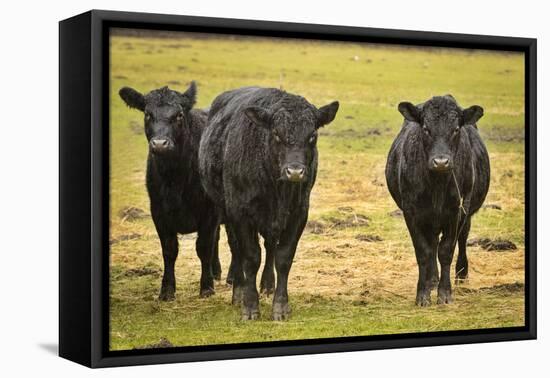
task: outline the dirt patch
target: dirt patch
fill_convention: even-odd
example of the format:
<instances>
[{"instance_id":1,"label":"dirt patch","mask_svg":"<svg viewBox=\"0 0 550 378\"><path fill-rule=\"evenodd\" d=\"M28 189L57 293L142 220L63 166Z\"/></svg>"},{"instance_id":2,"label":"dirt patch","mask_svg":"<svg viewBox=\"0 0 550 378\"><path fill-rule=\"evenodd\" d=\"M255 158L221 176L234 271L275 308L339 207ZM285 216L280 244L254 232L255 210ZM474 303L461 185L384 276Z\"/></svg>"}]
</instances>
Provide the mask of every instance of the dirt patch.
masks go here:
<instances>
[{"instance_id":1,"label":"dirt patch","mask_svg":"<svg viewBox=\"0 0 550 378\"><path fill-rule=\"evenodd\" d=\"M136 233L131 233L133 234L127 234L121 235L117 237L110 240L109 244L112 245L116 244L120 242L130 240L137 239L141 237L141 235Z\"/></svg>"},{"instance_id":2,"label":"dirt patch","mask_svg":"<svg viewBox=\"0 0 550 378\"><path fill-rule=\"evenodd\" d=\"M144 349L163 348L171 348L175 346L166 338L162 337L159 341L158 343L149 344L142 346L135 347L134 349Z\"/></svg>"},{"instance_id":3,"label":"dirt patch","mask_svg":"<svg viewBox=\"0 0 550 378\"><path fill-rule=\"evenodd\" d=\"M312 221L308 221L306 226L306 230L313 234L324 234L327 228L325 224L319 221L311 220Z\"/></svg>"},{"instance_id":4,"label":"dirt patch","mask_svg":"<svg viewBox=\"0 0 550 378\"><path fill-rule=\"evenodd\" d=\"M126 207L119 212L119 217L122 218L122 222L127 221L133 221L149 217L149 214L148 214L143 210L139 208L135 207Z\"/></svg>"},{"instance_id":5,"label":"dirt patch","mask_svg":"<svg viewBox=\"0 0 550 378\"><path fill-rule=\"evenodd\" d=\"M403 217L403 213L402 210L398 209L396 209L392 211L387 214L391 217Z\"/></svg>"},{"instance_id":6,"label":"dirt patch","mask_svg":"<svg viewBox=\"0 0 550 378\"><path fill-rule=\"evenodd\" d=\"M501 209L503 208L499 205L497 204L493 204L489 203L491 204L486 204L482 206L482 208L487 209L503 210Z\"/></svg>"},{"instance_id":7,"label":"dirt patch","mask_svg":"<svg viewBox=\"0 0 550 378\"><path fill-rule=\"evenodd\" d=\"M177 49L186 48L190 48L193 46L189 44L183 44L175 43L177 44L173 44L163 45L163 47L168 48Z\"/></svg>"},{"instance_id":8,"label":"dirt patch","mask_svg":"<svg viewBox=\"0 0 550 378\"><path fill-rule=\"evenodd\" d=\"M367 242L379 242L384 240L379 236L377 235L363 234L357 234L355 237L356 240Z\"/></svg>"},{"instance_id":9,"label":"dirt patch","mask_svg":"<svg viewBox=\"0 0 550 378\"><path fill-rule=\"evenodd\" d=\"M134 268L126 270L123 274L124 277L136 277L149 276L159 277L161 272L160 268L148 266Z\"/></svg>"},{"instance_id":10,"label":"dirt patch","mask_svg":"<svg viewBox=\"0 0 550 378\"><path fill-rule=\"evenodd\" d=\"M478 289L474 289L465 287L458 286L456 289L459 293L463 294L478 293L492 293L507 294L520 292L524 292L525 288L525 284L518 282L512 283L507 283L486 287L482 287Z\"/></svg>"},{"instance_id":11,"label":"dirt patch","mask_svg":"<svg viewBox=\"0 0 550 378\"><path fill-rule=\"evenodd\" d=\"M371 184L375 185L373 186L383 187L384 185L385 184L381 181L377 179L375 179L371 181Z\"/></svg>"},{"instance_id":12,"label":"dirt patch","mask_svg":"<svg viewBox=\"0 0 550 378\"><path fill-rule=\"evenodd\" d=\"M498 238L497 239L481 238L473 238L475 239L470 239L467 243L468 246L479 246L488 251L497 251L516 250L517 246L511 241Z\"/></svg>"},{"instance_id":13,"label":"dirt patch","mask_svg":"<svg viewBox=\"0 0 550 378\"><path fill-rule=\"evenodd\" d=\"M339 131L323 131L323 136L342 138L348 138L359 139L382 135L384 133L378 128L367 128L369 129L359 131L354 129L347 129ZM352 116L347 116L346 119L354 119ZM352 117L353 118L348 118L348 117Z\"/></svg>"},{"instance_id":14,"label":"dirt patch","mask_svg":"<svg viewBox=\"0 0 550 378\"><path fill-rule=\"evenodd\" d=\"M339 230L349 228L368 226L370 218L364 214L357 213L353 207L341 207L337 210L341 213L338 215L332 215L324 216L319 220L312 220L307 222L306 230L314 234L325 234L332 230Z\"/></svg>"}]
</instances>

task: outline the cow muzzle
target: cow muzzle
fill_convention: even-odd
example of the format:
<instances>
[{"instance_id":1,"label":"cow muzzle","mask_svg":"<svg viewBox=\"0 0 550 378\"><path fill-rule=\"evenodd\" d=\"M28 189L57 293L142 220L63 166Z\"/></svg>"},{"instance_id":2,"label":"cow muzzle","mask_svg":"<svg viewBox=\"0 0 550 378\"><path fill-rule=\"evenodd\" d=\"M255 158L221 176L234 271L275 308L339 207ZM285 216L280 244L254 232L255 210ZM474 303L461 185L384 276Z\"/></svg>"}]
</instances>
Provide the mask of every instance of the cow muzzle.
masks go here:
<instances>
[{"instance_id":1,"label":"cow muzzle","mask_svg":"<svg viewBox=\"0 0 550 378\"><path fill-rule=\"evenodd\" d=\"M304 165L300 164L288 164L284 169L284 175L288 181L295 182L300 182L304 181L306 169Z\"/></svg>"},{"instance_id":2,"label":"cow muzzle","mask_svg":"<svg viewBox=\"0 0 550 378\"><path fill-rule=\"evenodd\" d=\"M150 140L149 145L151 151L156 154L162 154L167 152L173 150L174 146L173 142L166 138L154 138Z\"/></svg>"},{"instance_id":3,"label":"cow muzzle","mask_svg":"<svg viewBox=\"0 0 550 378\"><path fill-rule=\"evenodd\" d=\"M445 155L440 155L431 159L429 168L433 171L438 172L447 172L451 170L452 169L452 165L450 157Z\"/></svg>"}]
</instances>

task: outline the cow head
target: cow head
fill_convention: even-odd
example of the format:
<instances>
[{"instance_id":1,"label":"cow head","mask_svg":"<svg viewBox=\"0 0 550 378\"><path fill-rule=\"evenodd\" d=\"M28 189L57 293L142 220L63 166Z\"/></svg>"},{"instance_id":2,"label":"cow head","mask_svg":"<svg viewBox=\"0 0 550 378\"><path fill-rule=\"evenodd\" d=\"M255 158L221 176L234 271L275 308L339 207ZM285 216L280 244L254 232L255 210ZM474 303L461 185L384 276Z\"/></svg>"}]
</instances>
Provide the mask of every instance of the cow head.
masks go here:
<instances>
[{"instance_id":1,"label":"cow head","mask_svg":"<svg viewBox=\"0 0 550 378\"><path fill-rule=\"evenodd\" d=\"M154 90L144 95L134 89L127 87L120 89L119 94L129 107L140 110L144 113L144 120L145 132L149 145L150 152L157 155L167 154L174 151L178 140L189 120L189 113L196 101L196 85L193 81L187 90L182 93L172 90L167 87Z\"/></svg>"},{"instance_id":2,"label":"cow head","mask_svg":"<svg viewBox=\"0 0 550 378\"><path fill-rule=\"evenodd\" d=\"M443 173L448 172L453 169L453 166L460 139L463 134L463 126L468 125L475 125L478 120L483 116L483 108L477 105L474 105L466 109L460 108L455 99L450 95L435 97L420 105L416 106L408 102L403 102L399 104L398 109L405 119L415 123L422 129L421 138L421 143L425 151L428 158L427 164L429 169L434 172Z\"/></svg>"},{"instance_id":3,"label":"cow head","mask_svg":"<svg viewBox=\"0 0 550 378\"><path fill-rule=\"evenodd\" d=\"M319 128L333 121L340 105L337 101L331 103L318 109L303 99L293 96L282 101L272 109L256 106L247 107L244 112L254 125L265 128L269 131L268 148L274 164L280 175L280 179L291 182L302 182L307 179L308 169L312 161L315 152L317 139L317 132Z\"/></svg>"}]
</instances>

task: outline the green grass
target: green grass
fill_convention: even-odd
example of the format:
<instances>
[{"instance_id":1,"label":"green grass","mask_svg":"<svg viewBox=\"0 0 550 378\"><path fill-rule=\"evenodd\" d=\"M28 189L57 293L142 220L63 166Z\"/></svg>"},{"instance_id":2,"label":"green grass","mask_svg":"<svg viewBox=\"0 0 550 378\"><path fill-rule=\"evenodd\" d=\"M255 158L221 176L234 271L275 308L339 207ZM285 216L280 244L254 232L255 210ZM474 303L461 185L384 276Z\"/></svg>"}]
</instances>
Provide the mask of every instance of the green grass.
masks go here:
<instances>
[{"instance_id":1,"label":"green grass","mask_svg":"<svg viewBox=\"0 0 550 378\"><path fill-rule=\"evenodd\" d=\"M524 324L524 298L521 286L524 280L524 108L523 55L449 49L421 49L349 43L322 43L302 40L198 38L191 35L180 39L142 38L117 36L111 38L111 285L111 348L117 350L153 345L163 338L178 346L415 332L516 326ZM342 105L335 121L322 130L318 145L320 157L318 181L312 193L310 219L326 227L319 234L307 230L300 242L288 285L293 315L288 322L270 322L270 298L261 298L262 320L248 323L239 321L239 310L230 305L230 288L219 282L214 298L198 299L199 264L194 251L194 234L181 237L180 255L176 264L177 300L163 304L156 299L160 285L162 262L159 242L150 217L131 221L122 219L118 213L129 206L149 211L144 181L147 146L142 129L142 113L127 108L117 95L121 86L131 86L143 92L166 85L183 92L190 80L196 80L199 87L198 107L207 107L221 91L248 85L279 87L304 96L318 107L336 99ZM471 237L505 238L517 244L518 250L507 252L487 252L476 246L469 249L471 273L469 282L457 290L454 304L417 309L414 304L417 269L412 246L402 218L388 215L396 208L385 187L384 170L386 153L403 120L396 108L400 101L422 102L431 96L452 93L463 106L482 105L486 113L478 125L490 152L492 168L491 188L486 203L499 204L503 210L482 209L473 221ZM369 222L339 227L333 225L356 215L367 215ZM220 246L224 274L228 268L229 254L224 234ZM382 241L364 242L358 236L378 236Z\"/></svg>"}]
</instances>

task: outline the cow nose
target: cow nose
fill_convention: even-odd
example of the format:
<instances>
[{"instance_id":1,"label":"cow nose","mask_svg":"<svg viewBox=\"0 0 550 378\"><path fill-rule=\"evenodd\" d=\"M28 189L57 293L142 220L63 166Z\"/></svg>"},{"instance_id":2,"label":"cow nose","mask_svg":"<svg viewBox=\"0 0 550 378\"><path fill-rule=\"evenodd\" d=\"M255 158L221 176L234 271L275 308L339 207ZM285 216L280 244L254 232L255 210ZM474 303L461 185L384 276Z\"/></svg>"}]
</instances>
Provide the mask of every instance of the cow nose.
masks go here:
<instances>
[{"instance_id":1,"label":"cow nose","mask_svg":"<svg viewBox=\"0 0 550 378\"><path fill-rule=\"evenodd\" d=\"M169 143L168 139L163 139L157 138L159 139L153 139L150 141L150 145L151 149L155 152L162 152L168 149L170 144Z\"/></svg>"},{"instance_id":2,"label":"cow nose","mask_svg":"<svg viewBox=\"0 0 550 378\"><path fill-rule=\"evenodd\" d=\"M449 167L449 158L445 157L436 157L438 158L434 158L433 161L434 168L439 169L445 169Z\"/></svg>"},{"instance_id":3,"label":"cow nose","mask_svg":"<svg viewBox=\"0 0 550 378\"><path fill-rule=\"evenodd\" d=\"M303 179L305 171L305 167L301 166L290 166L286 167L285 171L287 178L291 181L300 181Z\"/></svg>"}]
</instances>

